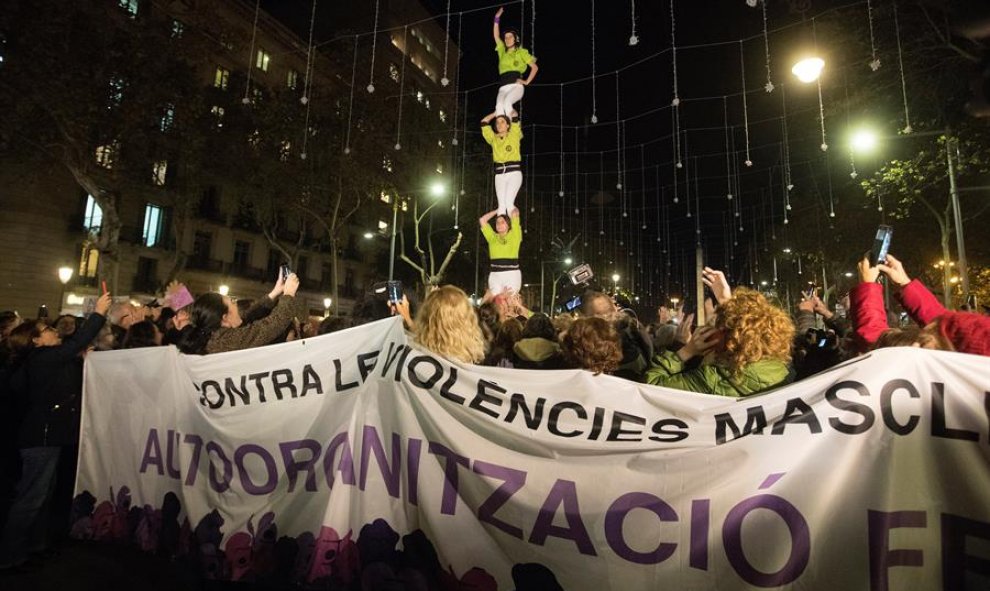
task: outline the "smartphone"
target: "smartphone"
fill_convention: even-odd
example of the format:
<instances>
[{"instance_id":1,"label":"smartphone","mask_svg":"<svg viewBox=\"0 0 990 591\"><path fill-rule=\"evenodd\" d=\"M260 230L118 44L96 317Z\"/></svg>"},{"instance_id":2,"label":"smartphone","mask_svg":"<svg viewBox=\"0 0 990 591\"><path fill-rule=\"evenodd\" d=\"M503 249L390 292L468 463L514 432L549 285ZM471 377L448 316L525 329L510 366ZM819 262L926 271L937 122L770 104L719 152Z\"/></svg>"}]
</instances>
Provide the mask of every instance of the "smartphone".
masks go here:
<instances>
[{"instance_id":1,"label":"smartphone","mask_svg":"<svg viewBox=\"0 0 990 591\"><path fill-rule=\"evenodd\" d=\"M280 265L280 270L281 278L283 282L287 280L288 276L292 273L290 266L287 264Z\"/></svg>"},{"instance_id":2,"label":"smartphone","mask_svg":"<svg viewBox=\"0 0 990 591\"><path fill-rule=\"evenodd\" d=\"M403 293L401 281L394 280L392 281L388 281L386 285L387 296L390 303L397 303L402 301Z\"/></svg>"},{"instance_id":3,"label":"smartphone","mask_svg":"<svg viewBox=\"0 0 990 591\"><path fill-rule=\"evenodd\" d=\"M38 319L47 319L49 316L47 305L43 304L39 306L37 316Z\"/></svg>"},{"instance_id":4,"label":"smartphone","mask_svg":"<svg viewBox=\"0 0 990 591\"><path fill-rule=\"evenodd\" d=\"M885 264L893 233L893 228L888 225L879 225L870 254L870 265L875 266L881 263Z\"/></svg>"},{"instance_id":5,"label":"smartphone","mask_svg":"<svg viewBox=\"0 0 990 591\"><path fill-rule=\"evenodd\" d=\"M580 307L582 304L581 296L576 296L565 302L565 309L570 312L572 312L576 309Z\"/></svg>"}]
</instances>

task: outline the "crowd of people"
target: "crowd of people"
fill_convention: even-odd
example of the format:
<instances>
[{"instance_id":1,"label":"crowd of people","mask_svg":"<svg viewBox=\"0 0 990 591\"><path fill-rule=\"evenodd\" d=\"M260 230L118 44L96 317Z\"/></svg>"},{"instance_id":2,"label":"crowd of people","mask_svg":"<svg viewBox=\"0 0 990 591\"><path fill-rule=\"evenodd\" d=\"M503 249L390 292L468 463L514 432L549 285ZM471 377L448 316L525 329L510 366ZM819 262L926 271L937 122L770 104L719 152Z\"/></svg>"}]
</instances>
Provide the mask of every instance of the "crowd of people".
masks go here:
<instances>
[{"instance_id":1,"label":"crowd of people","mask_svg":"<svg viewBox=\"0 0 990 591\"><path fill-rule=\"evenodd\" d=\"M792 314L757 290L730 287L723 272L706 267L702 276L713 297L704 303L704 323L694 323L695 314L662 306L652 318L640 318L623 299L593 289L583 294L580 311L553 316L527 309L520 296L521 278L519 255L522 233L515 196L522 184L521 129L515 106L536 74L536 59L520 46L518 32L499 30L500 8L493 28L501 82L494 112L483 119L483 136L492 149L498 207L478 220L490 252L489 292L478 306L459 288L450 284L430 291L417 306L406 297L392 303L372 295L359 302L349 316L310 317L295 296L300 282L293 273L281 273L268 295L256 301L237 300L214 292L191 298L182 284L171 284L161 298L141 306L103 293L86 319L65 315L55 318L22 319L16 312L0 312L0 437L0 568L9 573L34 568L50 554L52 545L67 529L79 434L83 363L90 352L175 345L184 354L199 355L233 351L316 336L399 314L416 344L455 362L529 370L578 369L677 390L736 397L763 393L822 371L842 361L878 347L911 346L990 356L990 316L946 310L920 282L909 278L901 263L893 256L874 266L865 258L859 264L860 283L848 295L847 316L834 313L814 291L807 293ZM879 278L886 280L912 323L890 322Z\"/></svg>"},{"instance_id":2,"label":"crowd of people","mask_svg":"<svg viewBox=\"0 0 990 591\"><path fill-rule=\"evenodd\" d=\"M52 540L64 536L75 469L84 359L93 351L174 345L185 354L199 355L240 350L329 333L399 314L414 341L423 348L460 363L534 370L579 369L673 389L735 397L765 392L819 372L849 358L878 347L910 346L990 356L990 317L976 313L946 310L919 280L911 280L899 260L890 255L884 264L859 263L860 281L848 295L847 318L836 314L813 292L808 292L791 314L760 292L743 287L732 289L721 271L706 268L702 276L712 295L704 305L706 321L698 325L684 310L659 307L654 318L642 319L622 299L594 289L583 294L580 310L551 317L528 309L517 291L489 292L478 306L459 287L448 285L432 290L415 307L406 296L394 303L373 292L356 304L350 316L309 317L295 296L300 283L294 274L280 274L268 296L252 302L210 292L192 298L182 284L170 284L163 297L142 306L102 294L86 319L65 315L54 319L23 319L13 312L0 312L0 391L3 405L0 458L0 569L24 569L44 558ZM914 323L902 326L884 307L882 278L890 285L899 304Z\"/></svg>"}]
</instances>

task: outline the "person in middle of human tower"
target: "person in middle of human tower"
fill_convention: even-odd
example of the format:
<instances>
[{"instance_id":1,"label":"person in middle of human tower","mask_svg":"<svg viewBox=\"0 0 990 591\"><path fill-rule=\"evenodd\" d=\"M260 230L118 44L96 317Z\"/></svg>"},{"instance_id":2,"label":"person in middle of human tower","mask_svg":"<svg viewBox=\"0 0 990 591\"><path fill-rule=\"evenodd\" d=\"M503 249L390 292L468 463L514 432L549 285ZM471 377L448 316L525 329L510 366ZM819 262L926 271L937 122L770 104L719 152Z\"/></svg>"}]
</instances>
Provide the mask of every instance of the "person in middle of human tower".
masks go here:
<instances>
[{"instance_id":1,"label":"person in middle of human tower","mask_svg":"<svg viewBox=\"0 0 990 591\"><path fill-rule=\"evenodd\" d=\"M539 68L536 63L537 59L521 46L521 40L519 34L514 30L508 30L501 32L499 22L504 9L500 7L494 16L493 35L496 45L495 49L498 56L499 78L499 89L496 102L495 111L497 115L505 115L513 119L518 116L513 106L523 98L525 87L533 81ZM524 78L527 67L530 73Z\"/></svg>"},{"instance_id":2,"label":"person in middle of human tower","mask_svg":"<svg viewBox=\"0 0 990 591\"><path fill-rule=\"evenodd\" d=\"M486 142L491 146L494 170L494 183L498 206L496 213L506 215L512 211L517 194L523 183L521 152L521 141L523 136L520 122L511 122L507 116L491 113L482 120L482 134ZM494 119L494 130L492 124Z\"/></svg>"},{"instance_id":3,"label":"person in middle of human tower","mask_svg":"<svg viewBox=\"0 0 990 591\"><path fill-rule=\"evenodd\" d=\"M493 297L509 293L519 293L522 283L519 261L519 253L523 237L518 209L513 208L509 215L499 214L497 210L491 211L479 218L481 230L489 246L490 264L490 272L488 280L488 290ZM494 230L490 224L491 218L495 218Z\"/></svg>"}]
</instances>

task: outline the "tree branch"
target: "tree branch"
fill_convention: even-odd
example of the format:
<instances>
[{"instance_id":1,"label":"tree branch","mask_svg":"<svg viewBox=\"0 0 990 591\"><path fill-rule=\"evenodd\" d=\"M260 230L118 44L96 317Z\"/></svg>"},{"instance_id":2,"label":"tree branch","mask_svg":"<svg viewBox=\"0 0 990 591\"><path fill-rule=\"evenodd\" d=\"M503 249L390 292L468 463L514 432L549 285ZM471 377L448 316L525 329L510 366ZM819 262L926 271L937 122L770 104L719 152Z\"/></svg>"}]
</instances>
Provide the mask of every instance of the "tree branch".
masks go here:
<instances>
[{"instance_id":1,"label":"tree branch","mask_svg":"<svg viewBox=\"0 0 990 591\"><path fill-rule=\"evenodd\" d=\"M923 2L916 2L932 29L945 46L967 60L974 63L980 63L981 59L975 55L954 44L949 36L947 36L933 20Z\"/></svg>"}]
</instances>

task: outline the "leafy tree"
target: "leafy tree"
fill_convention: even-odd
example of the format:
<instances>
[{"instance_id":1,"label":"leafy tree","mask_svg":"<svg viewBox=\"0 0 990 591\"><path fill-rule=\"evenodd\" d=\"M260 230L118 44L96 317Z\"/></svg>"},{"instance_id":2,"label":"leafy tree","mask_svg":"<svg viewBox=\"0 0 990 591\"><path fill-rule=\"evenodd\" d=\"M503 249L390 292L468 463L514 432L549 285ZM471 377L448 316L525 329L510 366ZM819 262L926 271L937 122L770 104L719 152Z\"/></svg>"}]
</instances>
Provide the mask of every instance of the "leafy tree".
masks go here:
<instances>
[{"instance_id":1,"label":"leafy tree","mask_svg":"<svg viewBox=\"0 0 990 591\"><path fill-rule=\"evenodd\" d=\"M64 166L81 188L90 193L103 212L103 223L94 242L101 253L99 274L117 288L121 222L119 210L123 194L154 191L153 172L160 161L179 162L178 147L196 146L197 81L191 58L200 53L198 37L176 38L171 21L142 14L133 15L111 3L94 0L68 2L11 0L0 13L0 28L7 37L7 53L0 76L0 132L8 142L15 137L14 145L30 145L43 160ZM189 166L196 148L182 155ZM168 192L177 197L182 191L177 188Z\"/></svg>"}]
</instances>

